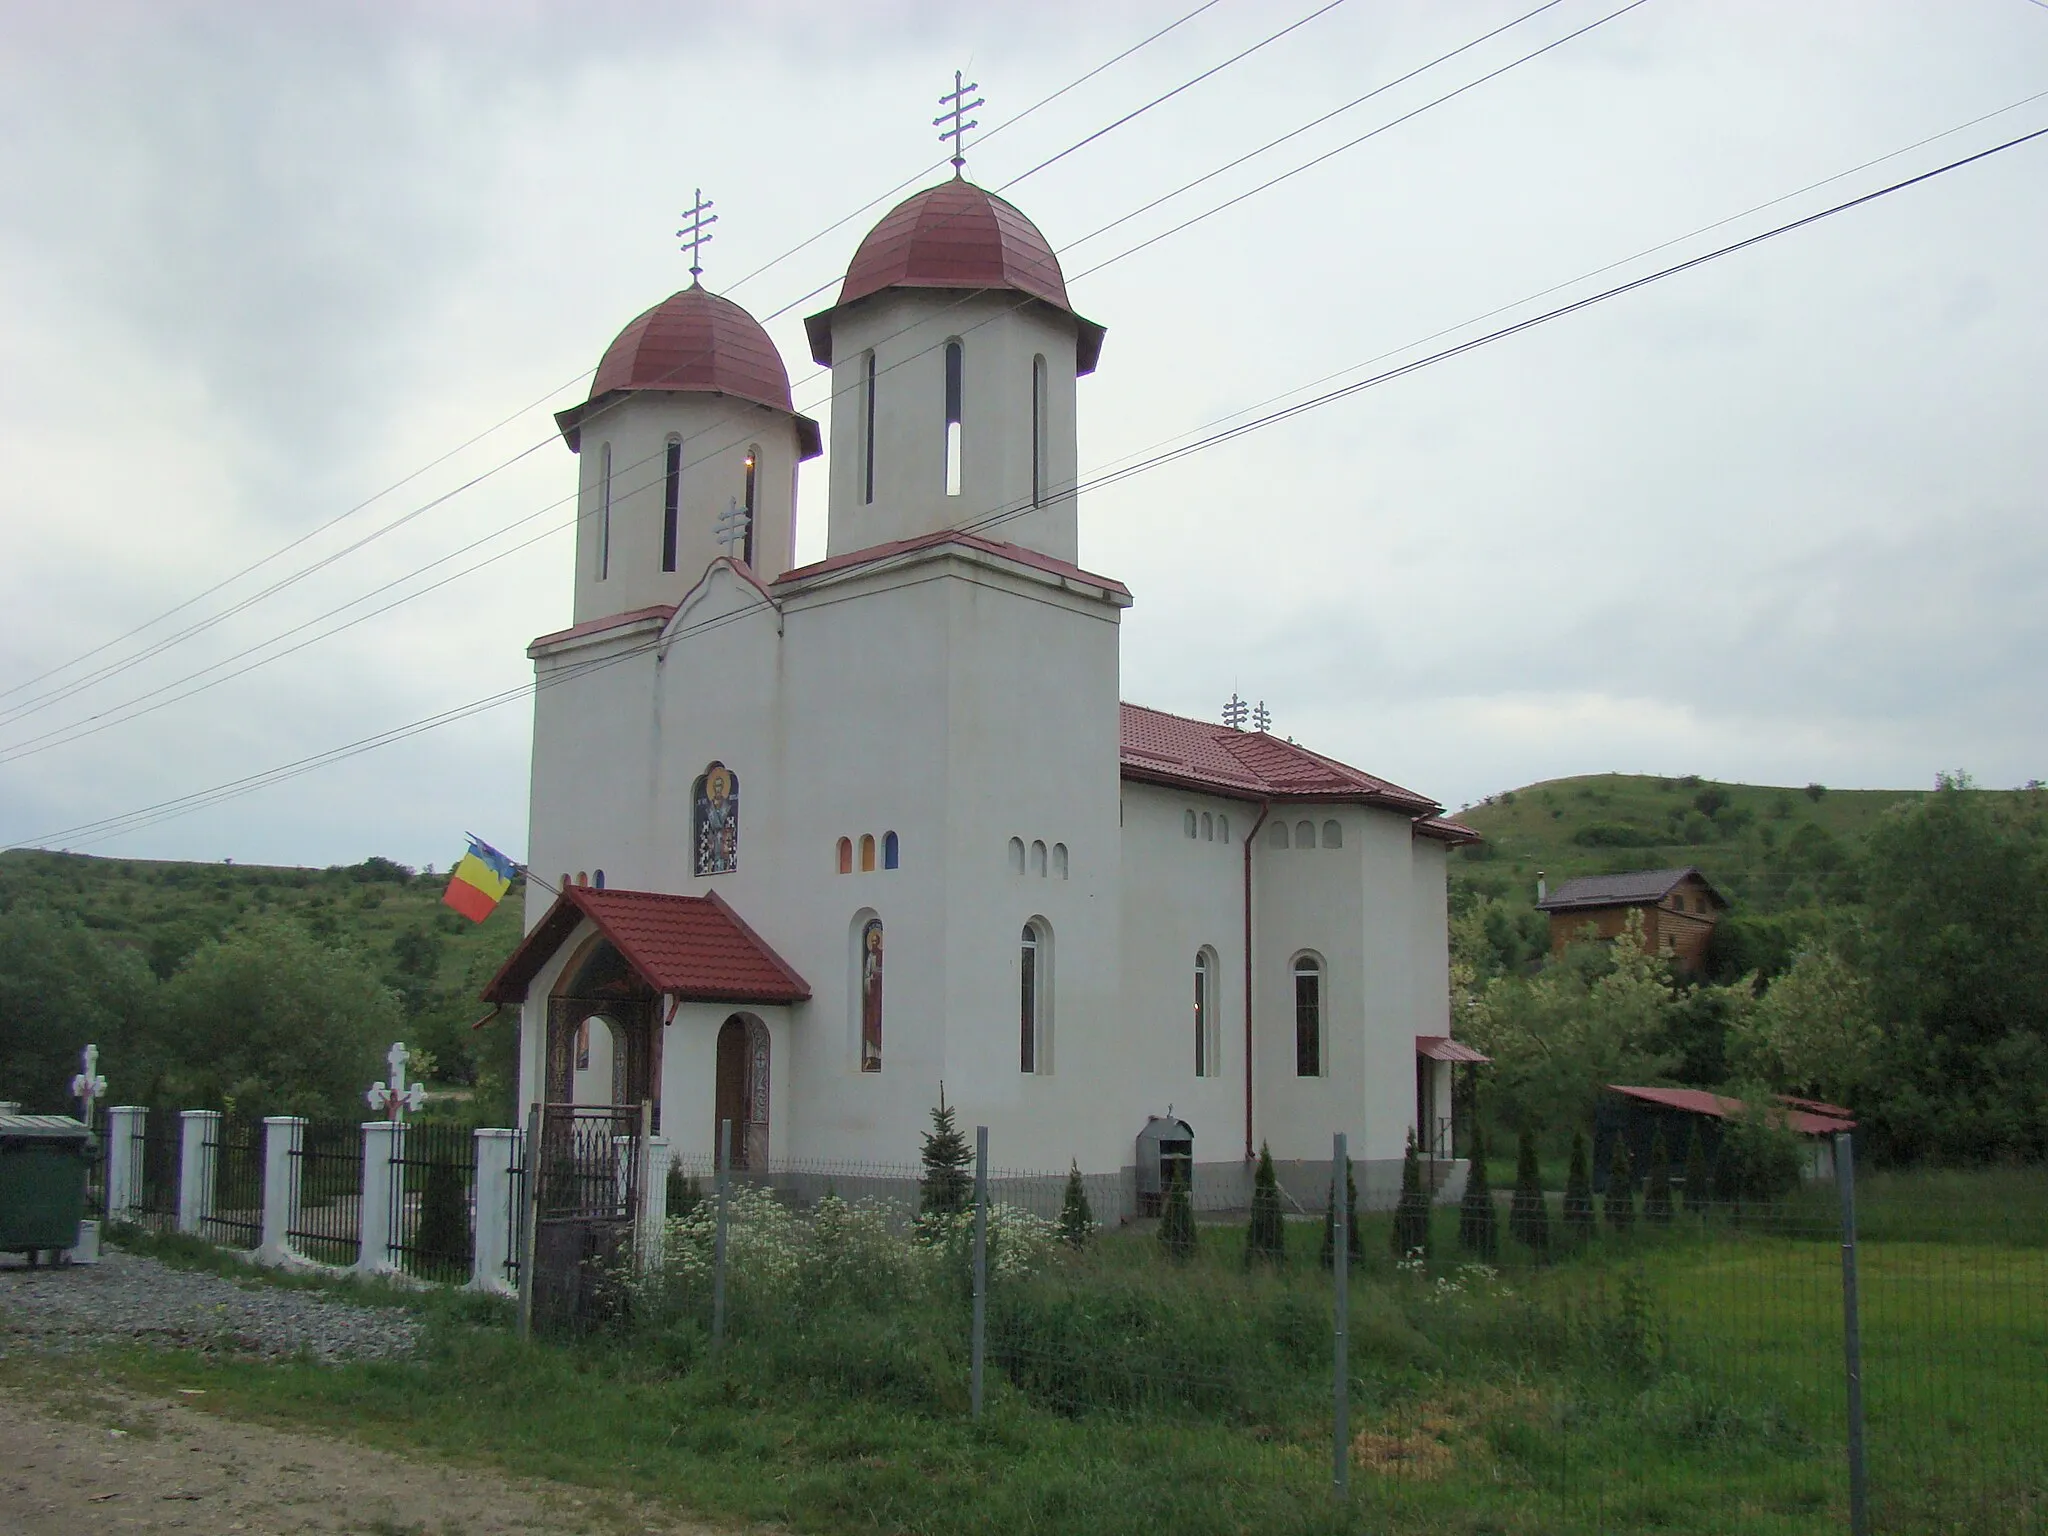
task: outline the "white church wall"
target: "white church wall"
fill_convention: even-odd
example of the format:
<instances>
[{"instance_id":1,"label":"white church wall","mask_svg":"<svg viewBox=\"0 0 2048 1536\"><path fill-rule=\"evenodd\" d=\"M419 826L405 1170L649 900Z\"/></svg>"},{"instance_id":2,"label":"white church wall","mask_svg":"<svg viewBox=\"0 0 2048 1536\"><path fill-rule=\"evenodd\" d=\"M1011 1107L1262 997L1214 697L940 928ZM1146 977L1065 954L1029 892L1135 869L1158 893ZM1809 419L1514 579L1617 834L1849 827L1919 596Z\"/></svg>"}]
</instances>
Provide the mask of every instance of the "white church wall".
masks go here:
<instances>
[{"instance_id":1,"label":"white church wall","mask_svg":"<svg viewBox=\"0 0 2048 1536\"><path fill-rule=\"evenodd\" d=\"M1196 1195L1219 1176L1234 1190L1243 1183L1243 836L1257 816L1256 806L1127 780L1122 785L1124 1072L1127 1083L1116 1127L1125 1138L1121 1156L1129 1164L1146 1115L1173 1112L1195 1131ZM1211 989L1216 1057L1211 1075L1195 1076L1193 997L1196 958L1206 947L1216 956ZM1185 834L1188 813L1195 815L1196 836Z\"/></svg>"},{"instance_id":2,"label":"white church wall","mask_svg":"<svg viewBox=\"0 0 2048 1536\"><path fill-rule=\"evenodd\" d=\"M917 291L884 291L847 309L834 320L829 556L958 525L1074 563L1079 553L1073 487L1076 481L1077 330L1072 318L1015 294ZM945 344L958 338L964 360L960 494L946 495ZM1047 358L1042 431L1045 461L1040 478L1040 505L1032 510L1031 441L1033 359ZM871 350L876 363L873 498L868 502L866 355ZM1019 514L979 527L991 513L1014 509Z\"/></svg>"},{"instance_id":3,"label":"white church wall","mask_svg":"<svg viewBox=\"0 0 2048 1536\"><path fill-rule=\"evenodd\" d=\"M1362 945L1369 991L1362 1032L1370 1063L1362 1078L1365 1115L1364 1156L1371 1160L1375 1202L1389 1203L1398 1189L1399 1166L1416 1113L1415 1001L1414 838L1410 819L1388 811L1363 810L1351 819L1359 849L1362 897Z\"/></svg>"}]
</instances>

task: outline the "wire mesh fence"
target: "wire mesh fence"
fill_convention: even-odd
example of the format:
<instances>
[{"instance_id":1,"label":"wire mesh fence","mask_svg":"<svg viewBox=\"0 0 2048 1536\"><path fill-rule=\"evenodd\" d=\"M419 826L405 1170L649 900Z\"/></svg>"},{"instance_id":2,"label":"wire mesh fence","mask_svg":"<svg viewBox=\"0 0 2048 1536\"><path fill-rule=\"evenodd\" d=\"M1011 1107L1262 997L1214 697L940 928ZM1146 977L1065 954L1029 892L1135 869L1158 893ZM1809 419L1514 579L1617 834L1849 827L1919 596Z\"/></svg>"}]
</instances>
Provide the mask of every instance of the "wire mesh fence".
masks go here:
<instances>
[{"instance_id":1,"label":"wire mesh fence","mask_svg":"<svg viewBox=\"0 0 2048 1536\"><path fill-rule=\"evenodd\" d=\"M363 1163L360 1127L353 1121L313 1121L300 1127L290 1157L296 1171L289 1184L286 1238L292 1249L310 1260L337 1266L353 1265L359 1260Z\"/></svg>"},{"instance_id":2,"label":"wire mesh fence","mask_svg":"<svg viewBox=\"0 0 2048 1536\"><path fill-rule=\"evenodd\" d=\"M467 1127L414 1123L406 1127L390 1166L390 1251L401 1268L419 1278L445 1283L463 1283L470 1278L476 1218L475 1201L477 1162L474 1135Z\"/></svg>"},{"instance_id":3,"label":"wire mesh fence","mask_svg":"<svg viewBox=\"0 0 2048 1536\"><path fill-rule=\"evenodd\" d=\"M1310 1214L1275 1195L1238 1206L1134 1219L1128 1177L992 1170L979 1209L972 1174L873 1163L783 1162L727 1172L687 1158L669 1172L660 1257L628 1282L614 1326L634 1331L678 1369L721 1358L758 1387L831 1392L913 1411L1094 1417L1224 1435L1314 1497L1331 1497L1341 1469L1359 1529L1981 1532L2033 1536L2048 1530L2048 1169L1865 1176L1852 1246L1836 1184L1818 1181L1771 1200L1620 1179L1585 1198L1518 1199L1506 1188L1460 1203L1359 1212L1340 1244L1336 1189ZM1344 1368L1338 1374L1335 1260L1345 1252ZM1852 1430L1860 1427L1867 1480L1852 1485ZM1859 1365L1864 1414L1849 1412L1851 1364ZM1850 1259L1859 1285L1853 1314L1844 1297Z\"/></svg>"},{"instance_id":4,"label":"wire mesh fence","mask_svg":"<svg viewBox=\"0 0 2048 1536\"><path fill-rule=\"evenodd\" d=\"M264 1129L261 1122L237 1115L223 1115L208 1122L202 1145L204 1177L212 1193L200 1223L201 1235L231 1248L254 1249L261 1240L264 1169Z\"/></svg>"}]
</instances>

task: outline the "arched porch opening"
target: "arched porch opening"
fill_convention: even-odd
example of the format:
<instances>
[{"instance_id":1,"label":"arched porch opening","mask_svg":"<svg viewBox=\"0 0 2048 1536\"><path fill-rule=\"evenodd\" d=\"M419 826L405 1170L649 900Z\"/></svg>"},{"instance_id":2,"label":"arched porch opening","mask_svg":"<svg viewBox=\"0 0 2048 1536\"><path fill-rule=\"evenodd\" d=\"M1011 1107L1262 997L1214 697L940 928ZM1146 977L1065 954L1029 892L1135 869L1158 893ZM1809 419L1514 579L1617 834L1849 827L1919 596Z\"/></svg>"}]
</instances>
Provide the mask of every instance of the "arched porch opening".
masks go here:
<instances>
[{"instance_id":1,"label":"arched porch opening","mask_svg":"<svg viewBox=\"0 0 2048 1536\"><path fill-rule=\"evenodd\" d=\"M655 1129L660 1127L660 998L603 934L592 934L564 968L549 998L545 1063L545 1094L547 1103L566 1105L578 1102L578 1038L587 1023L594 1043L600 1031L610 1046L609 1086L603 1103L627 1107L650 1101ZM581 1097L594 1102L598 1089L587 1068ZM599 1052L592 1049L593 1066Z\"/></svg>"}]
</instances>

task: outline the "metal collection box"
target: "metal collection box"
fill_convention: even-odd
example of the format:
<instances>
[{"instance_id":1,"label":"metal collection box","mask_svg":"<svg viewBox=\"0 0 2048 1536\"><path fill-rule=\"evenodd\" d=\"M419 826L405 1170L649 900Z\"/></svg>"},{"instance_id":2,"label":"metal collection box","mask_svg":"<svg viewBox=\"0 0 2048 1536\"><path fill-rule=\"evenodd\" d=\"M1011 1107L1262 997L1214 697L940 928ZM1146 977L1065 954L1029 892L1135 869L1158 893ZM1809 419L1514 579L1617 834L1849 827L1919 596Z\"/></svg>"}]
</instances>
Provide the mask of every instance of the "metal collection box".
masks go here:
<instances>
[{"instance_id":1,"label":"metal collection box","mask_svg":"<svg viewBox=\"0 0 2048 1536\"><path fill-rule=\"evenodd\" d=\"M1138 1215L1156 1216L1162 1213L1165 1192L1171 1182L1178 1180L1192 1188L1193 1154L1193 1131L1186 1121L1175 1118L1149 1116L1136 1141L1136 1190Z\"/></svg>"},{"instance_id":2,"label":"metal collection box","mask_svg":"<svg viewBox=\"0 0 2048 1536\"><path fill-rule=\"evenodd\" d=\"M45 1253L54 1257L75 1247L85 1213L88 1173L96 1142L85 1124L70 1116L9 1114L0 1117L0 1252L25 1253L33 1264Z\"/></svg>"}]
</instances>

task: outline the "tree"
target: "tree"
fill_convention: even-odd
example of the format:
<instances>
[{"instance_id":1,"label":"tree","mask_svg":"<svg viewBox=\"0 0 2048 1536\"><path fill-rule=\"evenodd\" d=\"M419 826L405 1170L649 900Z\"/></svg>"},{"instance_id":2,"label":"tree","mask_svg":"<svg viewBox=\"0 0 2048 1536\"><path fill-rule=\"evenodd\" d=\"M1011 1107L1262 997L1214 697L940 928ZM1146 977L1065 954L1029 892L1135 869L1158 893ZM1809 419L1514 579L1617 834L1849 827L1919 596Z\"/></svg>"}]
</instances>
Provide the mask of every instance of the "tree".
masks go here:
<instances>
[{"instance_id":1,"label":"tree","mask_svg":"<svg viewBox=\"0 0 2048 1536\"><path fill-rule=\"evenodd\" d=\"M1346 1248L1348 1264L1355 1265L1362 1261L1363 1251L1358 1222L1356 1186L1352 1161L1347 1151L1344 1168L1345 1194ZM1334 1167L1329 1185L1318 1260L1324 1269L1333 1271L1335 1251L1336 1173Z\"/></svg>"},{"instance_id":2,"label":"tree","mask_svg":"<svg viewBox=\"0 0 2048 1536\"><path fill-rule=\"evenodd\" d=\"M1618 1233L1625 1233L1632 1227L1635 1215L1633 1171L1625 1137L1616 1131L1604 1199L1604 1216L1609 1227Z\"/></svg>"},{"instance_id":3,"label":"tree","mask_svg":"<svg viewBox=\"0 0 2048 1536\"><path fill-rule=\"evenodd\" d=\"M1408 1136L1404 1158L1401 1187L1395 1210L1391 1236L1392 1249L1399 1260L1417 1257L1426 1262L1429 1258L1430 1242L1430 1202L1422 1181L1416 1137L1412 1128Z\"/></svg>"},{"instance_id":4,"label":"tree","mask_svg":"<svg viewBox=\"0 0 2048 1536\"><path fill-rule=\"evenodd\" d=\"M1061 1240L1076 1249L1084 1247L1093 1235L1095 1223L1083 1179L1076 1160L1071 1166L1058 1223L1058 1234Z\"/></svg>"},{"instance_id":5,"label":"tree","mask_svg":"<svg viewBox=\"0 0 2048 1536\"><path fill-rule=\"evenodd\" d=\"M1588 1163L1587 1148L1583 1132L1574 1131L1572 1140L1569 1165L1563 1203L1563 1220L1568 1239L1575 1243L1584 1241L1594 1234L1595 1214Z\"/></svg>"},{"instance_id":6,"label":"tree","mask_svg":"<svg viewBox=\"0 0 2048 1536\"><path fill-rule=\"evenodd\" d=\"M428 1277L445 1279L467 1277L473 1250L473 1235L462 1173L454 1164L438 1159L428 1162L413 1246Z\"/></svg>"},{"instance_id":7,"label":"tree","mask_svg":"<svg viewBox=\"0 0 2048 1536\"><path fill-rule=\"evenodd\" d=\"M0 1089L33 1113L75 1111L68 1084L80 1068L80 1053L88 1042L101 1046L101 1066L119 1103L144 1101L150 1088L137 1057L155 1013L158 985L147 964L132 950L117 947L74 920L26 903L0 913Z\"/></svg>"},{"instance_id":8,"label":"tree","mask_svg":"<svg viewBox=\"0 0 2048 1536\"><path fill-rule=\"evenodd\" d=\"M1830 945L1800 952L1787 972L1775 979L1746 1016L1730 1024L1729 1049L1738 1070L1783 1091L1816 1096L1838 1102L1855 1102L1878 1078L1884 1041L1866 980Z\"/></svg>"},{"instance_id":9,"label":"tree","mask_svg":"<svg viewBox=\"0 0 2048 1536\"><path fill-rule=\"evenodd\" d=\"M1157 1231L1158 1241L1168 1257L1177 1262L1185 1262L1193 1257L1197 1246L1197 1236L1187 1178L1177 1164L1169 1179L1162 1216Z\"/></svg>"},{"instance_id":10,"label":"tree","mask_svg":"<svg viewBox=\"0 0 2048 1536\"><path fill-rule=\"evenodd\" d=\"M1546 1197L1542 1185L1535 1138L1525 1126L1519 1136L1516 1183L1509 1221L1511 1236L1541 1257L1547 1256L1550 1243L1549 1220Z\"/></svg>"},{"instance_id":11,"label":"tree","mask_svg":"<svg viewBox=\"0 0 2048 1536\"><path fill-rule=\"evenodd\" d=\"M974 1156L957 1124L954 1111L946 1102L941 1081L938 1104L931 1110L932 1130L922 1134L920 1195L919 1214L954 1214L968 1209L974 1184L968 1171Z\"/></svg>"},{"instance_id":12,"label":"tree","mask_svg":"<svg viewBox=\"0 0 2048 1536\"><path fill-rule=\"evenodd\" d=\"M1254 1182L1250 1218L1246 1234L1245 1260L1247 1265L1262 1262L1277 1266L1285 1263L1285 1228L1278 1185L1269 1151L1262 1141Z\"/></svg>"},{"instance_id":13,"label":"tree","mask_svg":"<svg viewBox=\"0 0 2048 1536\"><path fill-rule=\"evenodd\" d=\"M1670 1160L1662 1123L1655 1128L1651 1145L1643 1209L1644 1218L1647 1223L1660 1226L1670 1225L1673 1213Z\"/></svg>"},{"instance_id":14,"label":"tree","mask_svg":"<svg viewBox=\"0 0 2048 1536\"><path fill-rule=\"evenodd\" d=\"M1459 1242L1462 1249L1481 1261L1491 1262L1498 1254L1497 1214L1490 1190L1483 1130L1475 1123L1471 1135L1466 1186L1460 1205Z\"/></svg>"},{"instance_id":15,"label":"tree","mask_svg":"<svg viewBox=\"0 0 2048 1536\"><path fill-rule=\"evenodd\" d=\"M1712 1196L1709 1165L1702 1143L1697 1119L1691 1128L1685 1162L1683 1192L1685 1209L1690 1215L1704 1212Z\"/></svg>"}]
</instances>

